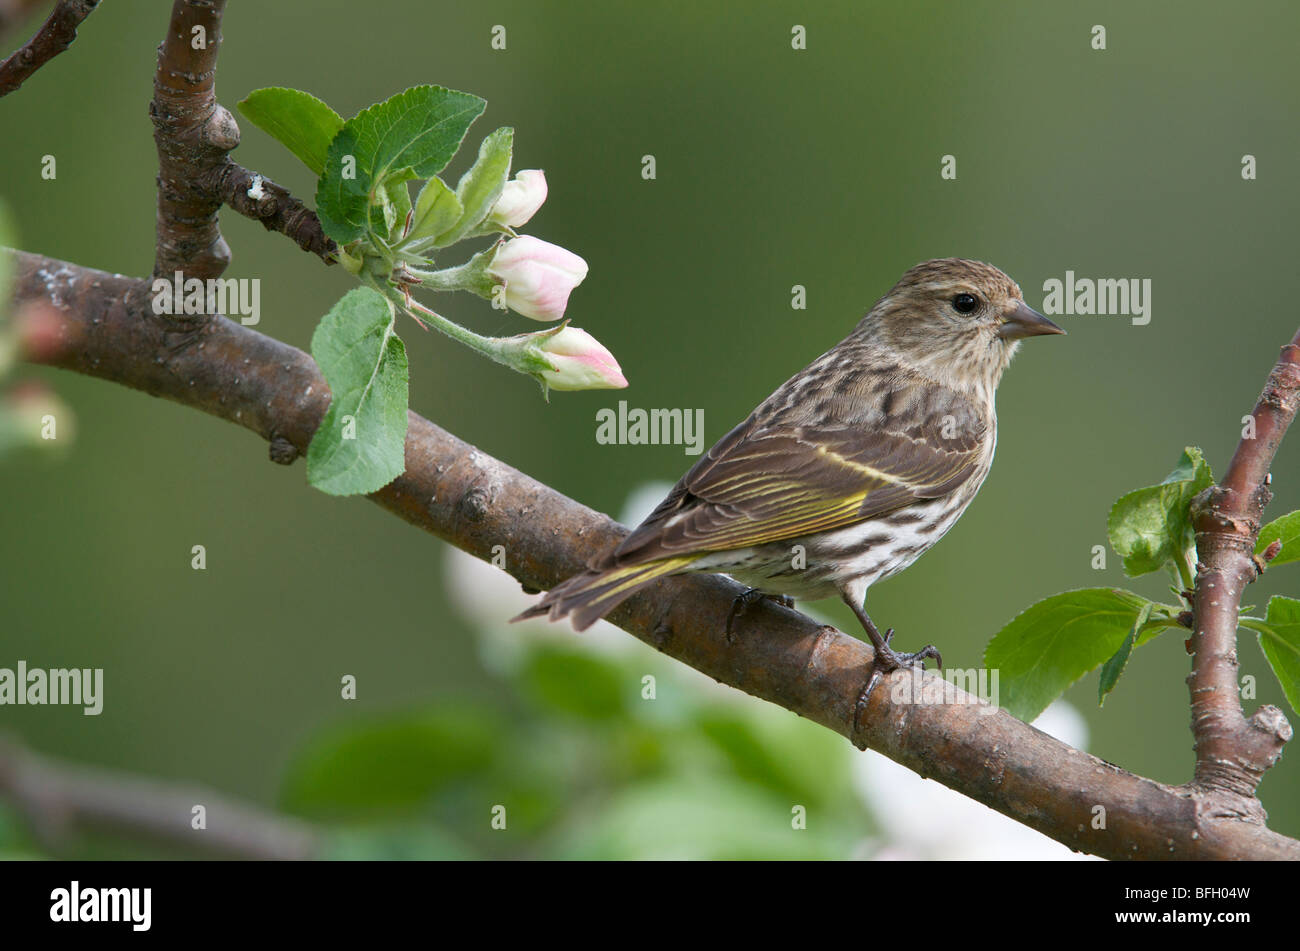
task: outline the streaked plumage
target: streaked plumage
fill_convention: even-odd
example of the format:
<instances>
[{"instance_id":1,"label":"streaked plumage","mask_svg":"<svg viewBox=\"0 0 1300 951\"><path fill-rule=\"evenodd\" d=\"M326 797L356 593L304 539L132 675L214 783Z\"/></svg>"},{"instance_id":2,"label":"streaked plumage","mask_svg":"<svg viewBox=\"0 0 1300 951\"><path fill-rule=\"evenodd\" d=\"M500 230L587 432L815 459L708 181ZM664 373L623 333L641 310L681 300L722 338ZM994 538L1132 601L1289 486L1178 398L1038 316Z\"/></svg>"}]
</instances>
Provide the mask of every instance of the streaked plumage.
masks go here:
<instances>
[{"instance_id":1,"label":"streaked plumage","mask_svg":"<svg viewBox=\"0 0 1300 951\"><path fill-rule=\"evenodd\" d=\"M989 472L997 439L993 392L1021 337L1062 331L1024 305L1019 287L998 269L978 262L943 258L913 267L871 310L848 337L785 383L693 465L658 507L614 549L593 560L589 570L562 583L521 616L572 617L576 629L584 629L638 589L666 575L690 571L724 572L767 594L817 599L838 594L853 608L876 649L878 666L886 670L935 653L930 647L916 655L897 655L875 628L862 607L869 585L906 568L954 524ZM972 312L958 311L970 303L962 295L977 299Z\"/></svg>"}]
</instances>

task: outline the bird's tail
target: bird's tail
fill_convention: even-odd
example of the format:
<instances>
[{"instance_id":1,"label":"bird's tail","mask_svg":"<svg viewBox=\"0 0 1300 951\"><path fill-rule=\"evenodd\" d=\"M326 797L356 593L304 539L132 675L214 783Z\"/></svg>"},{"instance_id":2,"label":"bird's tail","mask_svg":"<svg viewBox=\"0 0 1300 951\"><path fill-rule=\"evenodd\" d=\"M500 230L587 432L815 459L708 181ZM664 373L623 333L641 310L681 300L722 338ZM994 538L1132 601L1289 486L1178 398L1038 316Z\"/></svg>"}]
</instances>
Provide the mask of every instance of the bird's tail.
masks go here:
<instances>
[{"instance_id":1,"label":"bird's tail","mask_svg":"<svg viewBox=\"0 0 1300 951\"><path fill-rule=\"evenodd\" d=\"M692 556L683 556L634 565L620 566L604 570L589 570L568 579L549 591L539 602L512 619L516 621L546 615L553 621L570 615L575 629L581 631L603 617L636 591L662 577L681 570L696 559Z\"/></svg>"}]
</instances>

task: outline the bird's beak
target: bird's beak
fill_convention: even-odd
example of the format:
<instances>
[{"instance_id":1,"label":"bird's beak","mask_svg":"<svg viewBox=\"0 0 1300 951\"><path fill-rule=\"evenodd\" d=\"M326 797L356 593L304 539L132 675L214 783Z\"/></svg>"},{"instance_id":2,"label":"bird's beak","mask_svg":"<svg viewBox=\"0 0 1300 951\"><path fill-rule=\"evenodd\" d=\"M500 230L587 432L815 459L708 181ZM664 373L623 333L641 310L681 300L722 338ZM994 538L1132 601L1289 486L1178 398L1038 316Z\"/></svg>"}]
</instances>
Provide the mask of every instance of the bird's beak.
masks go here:
<instances>
[{"instance_id":1,"label":"bird's beak","mask_svg":"<svg viewBox=\"0 0 1300 951\"><path fill-rule=\"evenodd\" d=\"M1043 315L1029 307L1022 301L1018 301L1014 307L1003 315L1002 323L997 332L997 336L1003 339L1013 340L1037 335L1058 334L1066 334L1063 329Z\"/></svg>"}]
</instances>

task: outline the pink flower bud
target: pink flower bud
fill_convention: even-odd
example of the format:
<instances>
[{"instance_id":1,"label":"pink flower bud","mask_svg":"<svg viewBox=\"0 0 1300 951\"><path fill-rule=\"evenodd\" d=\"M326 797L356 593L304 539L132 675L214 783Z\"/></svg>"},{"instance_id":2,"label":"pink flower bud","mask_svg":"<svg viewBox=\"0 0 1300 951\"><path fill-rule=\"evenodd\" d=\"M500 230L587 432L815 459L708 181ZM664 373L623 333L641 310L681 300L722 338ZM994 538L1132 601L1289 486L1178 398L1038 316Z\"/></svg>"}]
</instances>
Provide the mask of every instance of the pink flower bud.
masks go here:
<instances>
[{"instance_id":1,"label":"pink flower bud","mask_svg":"<svg viewBox=\"0 0 1300 951\"><path fill-rule=\"evenodd\" d=\"M487 270L494 277L505 284L505 302L508 308L524 316L538 320L555 320L563 317L570 292L587 276L588 265L582 258L562 247L525 235L506 241L498 250Z\"/></svg>"},{"instance_id":2,"label":"pink flower bud","mask_svg":"<svg viewBox=\"0 0 1300 951\"><path fill-rule=\"evenodd\" d=\"M540 170L520 170L514 180L506 182L501 193L490 215L492 221L514 228L520 227L531 219L547 198L548 190L544 172Z\"/></svg>"},{"instance_id":3,"label":"pink flower bud","mask_svg":"<svg viewBox=\"0 0 1300 951\"><path fill-rule=\"evenodd\" d=\"M32 380L24 380L0 396L0 430L4 430L7 444L49 447L68 444L72 437L72 412L54 391L43 382Z\"/></svg>"},{"instance_id":4,"label":"pink flower bud","mask_svg":"<svg viewBox=\"0 0 1300 951\"><path fill-rule=\"evenodd\" d=\"M628 383L613 355L590 334L578 328L567 326L540 343L539 348L556 371L544 371L540 374L550 388L563 391L611 388L625 388Z\"/></svg>"},{"instance_id":5,"label":"pink flower bud","mask_svg":"<svg viewBox=\"0 0 1300 951\"><path fill-rule=\"evenodd\" d=\"M75 329L59 309L45 301L30 301L23 304L15 313L13 319L19 350L23 359L40 363L53 361L63 352L73 346L72 338Z\"/></svg>"}]
</instances>

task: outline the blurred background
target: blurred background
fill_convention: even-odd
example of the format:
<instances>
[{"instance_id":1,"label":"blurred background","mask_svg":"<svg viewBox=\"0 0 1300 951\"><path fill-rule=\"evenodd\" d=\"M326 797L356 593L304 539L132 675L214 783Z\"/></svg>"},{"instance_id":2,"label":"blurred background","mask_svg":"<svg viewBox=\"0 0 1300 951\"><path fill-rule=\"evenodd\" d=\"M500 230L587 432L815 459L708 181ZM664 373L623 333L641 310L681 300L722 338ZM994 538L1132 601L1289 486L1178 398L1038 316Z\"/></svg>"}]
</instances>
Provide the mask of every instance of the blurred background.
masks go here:
<instances>
[{"instance_id":1,"label":"blurred background","mask_svg":"<svg viewBox=\"0 0 1300 951\"><path fill-rule=\"evenodd\" d=\"M708 446L786 378L841 338L909 265L949 254L990 261L1013 276L1036 307L1048 278L1150 278L1153 318L1061 316L1069 337L1027 342L999 389L1000 447L992 475L964 519L911 570L873 590L869 610L910 648L934 641L952 666L978 667L987 639L1034 600L1067 588L1117 585L1164 598L1165 576L1125 579L1117 555L1093 569L1111 503L1126 490L1160 481L1192 444L1221 472L1279 348L1297 328L1293 289L1299 205L1296 36L1300 10L1288 3L1184 4L1176 11L1105 1L1083 10L1027 2L778 4L774 3L321 2L229 5L216 88L227 108L263 85L305 88L348 116L411 85L432 82L480 94L490 103L467 142L505 124L515 127L515 167L545 169L551 197L526 231L579 252L591 265L568 314L617 354L631 388L540 397L535 384L407 323L412 407L459 436L594 508L636 519L693 460L678 446L598 445L595 416L602 407L703 408ZM304 466L274 467L255 435L190 410L92 379L30 367L21 376L47 382L75 414L76 438L58 452L9 455L0 464L0 666L104 667L104 713L92 718L71 707L0 707L0 728L34 752L211 790L314 823L330 856L929 857L1069 855L1064 849L785 712L713 683L622 634L504 625L526 600L511 581L358 499L340 500L307 489ZM143 276L152 268L156 161L147 105L168 3L106 3L83 24L76 44L0 103L0 183L23 248L105 270ZM1094 672L1046 714L1044 727L1127 769L1172 784L1188 780L1193 764L1183 643L1175 632L1140 650L1102 710ZM221 224L235 256L226 276L261 279L261 330L306 350L317 321L353 281L256 224L226 211ZM177 855L128 835L37 836L17 814L0 812L0 848L8 855ZM311 173L244 119L236 159L312 201ZM1276 831L1300 836L1300 762L1293 751L1265 779L1260 794ZM536 325L457 295L441 311L484 334L520 333ZM1292 434L1275 463L1273 517L1300 507L1300 434ZM1251 636L1242 636L1241 670L1296 722ZM1254 605L1300 587L1295 569L1278 568L1247 592ZM4 37L7 52L33 33L45 10ZM857 630L846 608L813 605L846 631ZM452 182L473 158L470 146L447 169ZM357 700L340 699L342 676L357 677ZM507 806L508 829L492 830L490 809ZM207 547L207 570L190 569L195 544ZM57 156L57 179L40 179L45 154ZM791 830L794 806L807 807L807 830ZM956 157L956 180L940 178L942 156ZM806 287L807 309L791 309L792 286ZM807 49L791 49L793 25L806 27ZM1241 178L1246 154L1257 157L1258 180ZM642 156L655 156L657 179L642 180ZM1106 26L1106 50L1092 49L1093 25ZM656 700L641 699L644 676L657 677ZM489 45L496 24L507 28L504 52Z\"/></svg>"}]
</instances>

